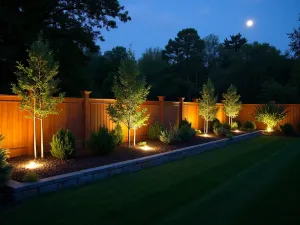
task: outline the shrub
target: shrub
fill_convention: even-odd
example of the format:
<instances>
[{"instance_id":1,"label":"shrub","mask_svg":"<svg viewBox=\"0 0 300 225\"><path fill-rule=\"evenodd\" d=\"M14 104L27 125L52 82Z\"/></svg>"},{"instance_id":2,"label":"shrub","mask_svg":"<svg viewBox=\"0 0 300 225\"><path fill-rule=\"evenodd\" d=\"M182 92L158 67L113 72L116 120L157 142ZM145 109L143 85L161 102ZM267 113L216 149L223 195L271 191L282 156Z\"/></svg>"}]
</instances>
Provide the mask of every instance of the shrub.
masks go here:
<instances>
[{"instance_id":1,"label":"shrub","mask_svg":"<svg viewBox=\"0 0 300 225\"><path fill-rule=\"evenodd\" d=\"M212 129L216 129L215 128L220 126L221 125L220 121L216 118L212 121L211 125Z\"/></svg>"},{"instance_id":2,"label":"shrub","mask_svg":"<svg viewBox=\"0 0 300 225\"><path fill-rule=\"evenodd\" d=\"M196 134L202 134L201 130L199 129L195 129Z\"/></svg>"},{"instance_id":3,"label":"shrub","mask_svg":"<svg viewBox=\"0 0 300 225\"><path fill-rule=\"evenodd\" d=\"M293 130L293 126L291 124L287 123L285 124L280 126L280 131L287 135L291 135L294 131Z\"/></svg>"},{"instance_id":4,"label":"shrub","mask_svg":"<svg viewBox=\"0 0 300 225\"><path fill-rule=\"evenodd\" d=\"M241 124L240 120L237 120L233 123L237 123L237 129L241 129L242 127L242 122Z\"/></svg>"},{"instance_id":5,"label":"shrub","mask_svg":"<svg viewBox=\"0 0 300 225\"><path fill-rule=\"evenodd\" d=\"M232 129L231 128L231 125L228 123L225 123L221 124L222 127L228 130Z\"/></svg>"},{"instance_id":6,"label":"shrub","mask_svg":"<svg viewBox=\"0 0 300 225\"><path fill-rule=\"evenodd\" d=\"M233 138L233 134L231 133L227 133L226 136L227 138L232 139Z\"/></svg>"},{"instance_id":7,"label":"shrub","mask_svg":"<svg viewBox=\"0 0 300 225\"><path fill-rule=\"evenodd\" d=\"M230 131L222 126L218 126L220 127L215 127L213 130L217 137L218 136L225 136L228 134L226 133L230 133L228 132Z\"/></svg>"},{"instance_id":8,"label":"shrub","mask_svg":"<svg viewBox=\"0 0 300 225\"><path fill-rule=\"evenodd\" d=\"M255 123L254 123L251 121L245 121L242 126L242 129L246 131L252 131L256 129L256 127Z\"/></svg>"},{"instance_id":9,"label":"shrub","mask_svg":"<svg viewBox=\"0 0 300 225\"><path fill-rule=\"evenodd\" d=\"M30 171L31 172L27 172L24 177L23 180L25 182L35 182L39 181L39 177L37 173Z\"/></svg>"},{"instance_id":10,"label":"shrub","mask_svg":"<svg viewBox=\"0 0 300 225\"><path fill-rule=\"evenodd\" d=\"M186 141L190 140L193 136L195 136L196 133L194 129L187 125L184 125L180 127L179 130L179 137L181 141Z\"/></svg>"},{"instance_id":11,"label":"shrub","mask_svg":"<svg viewBox=\"0 0 300 225\"><path fill-rule=\"evenodd\" d=\"M264 123L266 126L267 124L267 130L269 131L273 131L274 127L287 116L288 112L285 105L277 105L273 103L267 103L269 104L264 104L256 107L255 117L257 121Z\"/></svg>"},{"instance_id":12,"label":"shrub","mask_svg":"<svg viewBox=\"0 0 300 225\"><path fill-rule=\"evenodd\" d=\"M151 140L159 139L159 135L160 137L162 130L163 132L163 126L158 122L157 122L152 125L150 125L148 132L148 138Z\"/></svg>"},{"instance_id":13,"label":"shrub","mask_svg":"<svg viewBox=\"0 0 300 225\"><path fill-rule=\"evenodd\" d=\"M169 130L161 131L161 135L159 137L160 141L166 144L172 144L177 141L180 141L179 130L180 129L173 127L175 128L171 127L170 128Z\"/></svg>"},{"instance_id":14,"label":"shrub","mask_svg":"<svg viewBox=\"0 0 300 225\"><path fill-rule=\"evenodd\" d=\"M239 127L238 123L236 122L232 122L231 126L231 130L237 130Z\"/></svg>"},{"instance_id":15,"label":"shrub","mask_svg":"<svg viewBox=\"0 0 300 225\"><path fill-rule=\"evenodd\" d=\"M5 149L0 147L0 188L4 186L8 180L11 174L12 170L12 166L9 165L6 160L9 158L8 151ZM5 136L0 135L0 145Z\"/></svg>"},{"instance_id":16,"label":"shrub","mask_svg":"<svg viewBox=\"0 0 300 225\"><path fill-rule=\"evenodd\" d=\"M145 141L143 142L139 142L138 145L141 146L146 146L147 144L147 142Z\"/></svg>"},{"instance_id":17,"label":"shrub","mask_svg":"<svg viewBox=\"0 0 300 225\"><path fill-rule=\"evenodd\" d=\"M90 149L98 154L107 154L114 150L115 149L117 145L116 140L115 141L116 136L105 127L100 127L97 132L92 132L91 136L88 142L88 145Z\"/></svg>"},{"instance_id":18,"label":"shrub","mask_svg":"<svg viewBox=\"0 0 300 225\"><path fill-rule=\"evenodd\" d=\"M191 129L191 123L186 119L182 120L179 124L179 129L183 127L190 127Z\"/></svg>"},{"instance_id":19,"label":"shrub","mask_svg":"<svg viewBox=\"0 0 300 225\"><path fill-rule=\"evenodd\" d=\"M67 130L65 131L61 129L54 135L53 134L52 140L50 143L51 147L51 151L50 151L52 155L53 156L60 159L64 159L71 158L75 153L76 149L76 145L75 138L71 132L72 131Z\"/></svg>"},{"instance_id":20,"label":"shrub","mask_svg":"<svg viewBox=\"0 0 300 225\"><path fill-rule=\"evenodd\" d=\"M114 138L116 145L119 145L123 143L124 139L123 131L121 125L118 123L115 128L112 132L112 133L114 136Z\"/></svg>"}]
</instances>

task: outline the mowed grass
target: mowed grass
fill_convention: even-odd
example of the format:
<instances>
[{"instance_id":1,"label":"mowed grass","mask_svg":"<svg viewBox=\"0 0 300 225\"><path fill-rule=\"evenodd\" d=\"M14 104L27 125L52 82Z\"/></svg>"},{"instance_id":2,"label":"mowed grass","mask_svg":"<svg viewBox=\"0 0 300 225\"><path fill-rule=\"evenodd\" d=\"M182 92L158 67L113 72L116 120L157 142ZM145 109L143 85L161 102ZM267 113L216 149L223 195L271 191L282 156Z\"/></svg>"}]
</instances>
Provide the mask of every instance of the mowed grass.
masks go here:
<instances>
[{"instance_id":1,"label":"mowed grass","mask_svg":"<svg viewBox=\"0 0 300 225\"><path fill-rule=\"evenodd\" d=\"M5 225L16 224L50 224L62 224L66 225L83 224L91 225L96 224L106 225L139 224L148 225L175 224L212 224L216 225L223 224L265 224L300 224L300 139L279 137L262 136L230 145L178 161L138 172L116 176L90 185L43 196L38 198L29 200L0 213L1 220Z\"/></svg>"}]
</instances>

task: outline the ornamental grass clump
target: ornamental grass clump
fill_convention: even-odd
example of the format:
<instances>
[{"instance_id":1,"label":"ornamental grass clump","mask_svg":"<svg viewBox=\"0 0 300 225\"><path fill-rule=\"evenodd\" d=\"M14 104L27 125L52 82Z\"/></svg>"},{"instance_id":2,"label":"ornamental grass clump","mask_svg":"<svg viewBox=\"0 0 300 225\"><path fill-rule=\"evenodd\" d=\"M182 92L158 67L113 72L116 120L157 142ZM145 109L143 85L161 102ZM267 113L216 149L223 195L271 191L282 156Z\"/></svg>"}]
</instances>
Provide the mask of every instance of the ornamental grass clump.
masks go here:
<instances>
[{"instance_id":1,"label":"ornamental grass clump","mask_svg":"<svg viewBox=\"0 0 300 225\"><path fill-rule=\"evenodd\" d=\"M285 105L277 105L273 103L267 103L269 104L264 104L256 107L255 117L258 122L260 122L264 123L267 127L267 131L269 132L273 131L277 124L283 120L288 114L289 112L286 107Z\"/></svg>"}]
</instances>

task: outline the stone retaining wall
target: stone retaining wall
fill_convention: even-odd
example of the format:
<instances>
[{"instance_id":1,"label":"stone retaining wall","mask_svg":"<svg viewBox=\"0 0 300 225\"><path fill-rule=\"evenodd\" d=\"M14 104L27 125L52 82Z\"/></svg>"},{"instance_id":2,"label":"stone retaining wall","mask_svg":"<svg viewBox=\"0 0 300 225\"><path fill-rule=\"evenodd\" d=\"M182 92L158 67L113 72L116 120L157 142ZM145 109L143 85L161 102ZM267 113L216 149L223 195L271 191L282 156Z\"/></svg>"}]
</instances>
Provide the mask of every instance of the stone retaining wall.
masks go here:
<instances>
[{"instance_id":1,"label":"stone retaining wall","mask_svg":"<svg viewBox=\"0 0 300 225\"><path fill-rule=\"evenodd\" d=\"M52 192L67 188L88 184L117 174L136 171L140 170L144 168L156 166L182 158L190 155L194 155L212 149L224 146L230 143L261 135L261 131L256 131L251 133L241 135L233 137L233 139L224 139L202 144L188 147L168 152L145 157L112 164L79 171L46 178L34 183L22 183L12 180L7 183L12 192L13 197L16 202L26 198L39 195L45 193Z\"/></svg>"}]
</instances>

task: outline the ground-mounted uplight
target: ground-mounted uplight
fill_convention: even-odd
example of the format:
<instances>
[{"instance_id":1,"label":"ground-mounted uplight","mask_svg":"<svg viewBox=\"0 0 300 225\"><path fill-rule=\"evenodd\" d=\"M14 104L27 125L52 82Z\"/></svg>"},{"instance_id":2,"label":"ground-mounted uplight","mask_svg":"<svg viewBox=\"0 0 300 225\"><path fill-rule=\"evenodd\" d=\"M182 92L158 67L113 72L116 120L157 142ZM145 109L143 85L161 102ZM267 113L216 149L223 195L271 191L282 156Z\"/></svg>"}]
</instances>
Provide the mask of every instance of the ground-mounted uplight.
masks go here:
<instances>
[{"instance_id":1,"label":"ground-mounted uplight","mask_svg":"<svg viewBox=\"0 0 300 225\"><path fill-rule=\"evenodd\" d=\"M39 168L43 166L41 165L43 164L39 163L33 161L28 162L30 163L25 164L24 168L25 167L27 169L33 170Z\"/></svg>"},{"instance_id":2,"label":"ground-mounted uplight","mask_svg":"<svg viewBox=\"0 0 300 225\"><path fill-rule=\"evenodd\" d=\"M242 132L239 130L234 130L234 132L238 133Z\"/></svg>"},{"instance_id":3,"label":"ground-mounted uplight","mask_svg":"<svg viewBox=\"0 0 300 225\"><path fill-rule=\"evenodd\" d=\"M143 145L145 146L141 146L140 149L144 151L151 151L153 148L147 145Z\"/></svg>"},{"instance_id":4,"label":"ground-mounted uplight","mask_svg":"<svg viewBox=\"0 0 300 225\"><path fill-rule=\"evenodd\" d=\"M269 133L273 131L269 126L266 131Z\"/></svg>"}]
</instances>

